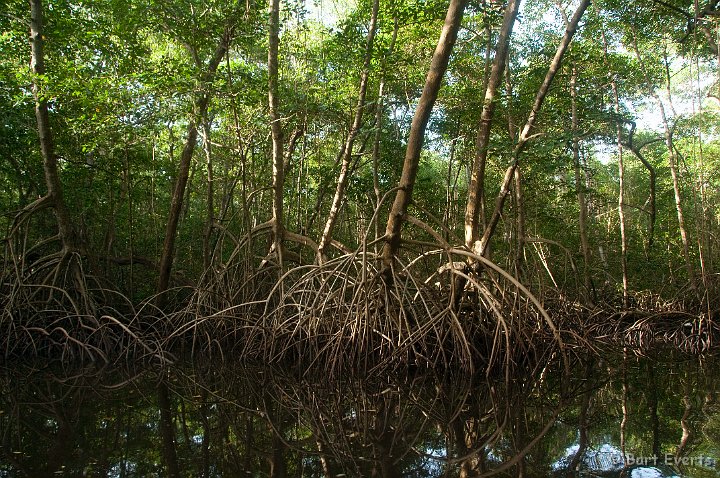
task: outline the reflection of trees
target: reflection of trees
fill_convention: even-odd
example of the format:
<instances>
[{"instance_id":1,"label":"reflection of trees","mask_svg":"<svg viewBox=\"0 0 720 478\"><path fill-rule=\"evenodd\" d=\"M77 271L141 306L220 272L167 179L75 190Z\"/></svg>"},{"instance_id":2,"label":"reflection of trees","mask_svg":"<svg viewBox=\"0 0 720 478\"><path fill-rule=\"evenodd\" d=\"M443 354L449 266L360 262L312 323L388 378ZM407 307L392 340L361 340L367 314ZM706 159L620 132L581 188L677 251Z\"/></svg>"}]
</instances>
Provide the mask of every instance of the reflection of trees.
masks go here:
<instances>
[{"instance_id":1,"label":"reflection of trees","mask_svg":"<svg viewBox=\"0 0 720 478\"><path fill-rule=\"evenodd\" d=\"M160 414L159 427L162 446L162 454L165 465L168 478L177 478L181 475L177 456L175 430L173 424L172 408L167 385L163 382L158 385L158 406Z\"/></svg>"},{"instance_id":2,"label":"reflection of trees","mask_svg":"<svg viewBox=\"0 0 720 478\"><path fill-rule=\"evenodd\" d=\"M720 409L709 363L698 369L684 363L681 376L675 373L675 364L626 358L626 380L622 380L622 362L576 362L573 377L563 380L551 365L543 374L516 375L504 380L423 374L413 377L299 377L296 370L241 369L210 364L189 369L151 370L132 378L117 372L57 379L46 370L19 369L1 380L0 417L0 474L47 476L58 470L68 475L117 476L242 476L249 472L256 476L417 476L548 476L552 469L573 477L575 468L583 469L589 456L597 456L602 445L619 446L622 400L627 402L625 437L627 452L644 457L656 451L684 456L716 453L720 443Z\"/></svg>"},{"instance_id":3,"label":"reflection of trees","mask_svg":"<svg viewBox=\"0 0 720 478\"><path fill-rule=\"evenodd\" d=\"M72 476L108 476L112 473L121 476L138 476L156 474L160 471L158 455L155 449L156 436L145 418L152 415L151 406L141 409L134 406L139 396L136 389L131 386L105 391L95 388L104 384L99 371L92 369L81 369L76 376L59 378L47 370L23 367L6 373L3 378L0 394L0 435L2 442L0 458L0 469L24 476L51 476L55 473ZM105 383L117 378L116 374L104 375ZM106 400L111 393L114 400Z\"/></svg>"},{"instance_id":4,"label":"reflection of trees","mask_svg":"<svg viewBox=\"0 0 720 478\"><path fill-rule=\"evenodd\" d=\"M559 421L562 425L554 430L548 441L555 442L556 449L547 453L551 457L567 457L554 463L575 477L570 466L578 464L582 470L593 464L606 466L607 476L621 476L610 473L609 461L622 459L625 454L641 457L659 456L658 463L663 463L666 454L679 458L708 456L717 457L720 441L702 432L703 426L718 415L718 408L708 413L707 397L715 395L714 368L709 362L660 352L651 358L637 358L629 355L617 363L610 360L605 363L605 377L600 376L595 381L598 385L591 398L591 406L585 411L585 398L581 397L564 411ZM714 471L695 466L684 468L680 466L680 471L691 476L713 476ZM588 427L584 433L582 425L585 415ZM586 452L583 457L573 454L576 449L580 455L584 447Z\"/></svg>"},{"instance_id":5,"label":"reflection of trees","mask_svg":"<svg viewBox=\"0 0 720 478\"><path fill-rule=\"evenodd\" d=\"M487 461L490 453L503 459L515 450L501 434L515 406L516 423L523 414L521 400L508 396L503 384L476 383L463 377L437 377L433 376L327 380L323 377L301 379L282 371L198 368L194 370L151 371L133 378L81 374L76 379L48 380L49 376L29 373L25 381L15 384L15 377L4 382L3 410L16 410L1 416L5 468L29 475L48 475L59 469L68 474L139 476L159 473L168 476L232 476L252 472L274 477L297 476L330 476L344 473L350 476L433 476L461 468L466 476L476 476L499 463ZM121 387L107 386L114 382L127 382Z\"/></svg>"}]
</instances>

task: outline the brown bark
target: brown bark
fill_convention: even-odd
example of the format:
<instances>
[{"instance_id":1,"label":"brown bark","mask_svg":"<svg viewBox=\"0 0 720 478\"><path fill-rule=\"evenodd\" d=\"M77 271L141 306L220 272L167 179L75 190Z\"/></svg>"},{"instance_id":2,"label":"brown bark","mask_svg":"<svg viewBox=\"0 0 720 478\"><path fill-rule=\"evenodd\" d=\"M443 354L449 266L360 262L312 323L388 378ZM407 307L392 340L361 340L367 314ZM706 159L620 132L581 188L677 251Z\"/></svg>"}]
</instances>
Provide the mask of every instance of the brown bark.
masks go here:
<instances>
[{"instance_id":1,"label":"brown bark","mask_svg":"<svg viewBox=\"0 0 720 478\"><path fill-rule=\"evenodd\" d=\"M198 122L206 116L210 97L210 92L202 92L194 101L195 117L190 120L187 128L186 139L181 156L178 173L173 192L161 257L159 264L159 276L157 288L157 293L161 293L167 290L174 258L174 251L178 225L182 210L192 158L197 141L198 131ZM201 80L203 84L212 80L220 62L228 49L232 34L232 28L227 27L213 55ZM162 306L162 300L158 303Z\"/></svg>"},{"instance_id":2,"label":"brown bark","mask_svg":"<svg viewBox=\"0 0 720 478\"><path fill-rule=\"evenodd\" d=\"M35 102L35 113L38 130L38 134L43 162L43 166L49 204L53 207L57 223L59 235L64 251L68 252L77 251L79 246L74 227L68 211L64 201L63 190L59 175L57 157L54 149L47 102L41 87L42 78L45 73L43 27L43 11L42 0L30 0L31 13L30 32L31 60L31 68L34 76L32 89ZM39 204L45 198L35 202Z\"/></svg>"},{"instance_id":3,"label":"brown bark","mask_svg":"<svg viewBox=\"0 0 720 478\"><path fill-rule=\"evenodd\" d=\"M573 67L570 83L571 101L571 121L573 138L572 143L575 183L579 207L579 230L583 260L583 284L585 303L589 306L593 305L590 297L591 291L590 260L590 249L587 228L587 221L588 215L587 206L585 198L585 185L581 178L579 128L579 121L577 113L577 69Z\"/></svg>"},{"instance_id":4,"label":"brown bark","mask_svg":"<svg viewBox=\"0 0 720 478\"><path fill-rule=\"evenodd\" d=\"M376 31L379 6L379 0L374 0L372 8L371 17L366 42L366 47L363 68L361 75L356 109L354 119L347 136L343 150L340 171L336 185L336 189L326 223L318 243L318 261L324 261L325 251L332 238L332 234L345 194L355 138L362 124L369 75L372 57L372 52Z\"/></svg>"},{"instance_id":5,"label":"brown bark","mask_svg":"<svg viewBox=\"0 0 720 478\"><path fill-rule=\"evenodd\" d=\"M512 153L511 165L506 172L498 195L496 199L495 208L481 239L473 243L473 252L484 257L487 253L489 241L494 233L500 218L506 198L510 191L510 185L519 161L519 156L531 137L530 132L535 124L536 118L557 72L559 70L562 59L578 27L579 22L588 6L591 0L582 0L572 18L566 27L565 33L550 64L544 80L537 92L530 114L521 132L516 145Z\"/></svg>"},{"instance_id":6,"label":"brown bark","mask_svg":"<svg viewBox=\"0 0 720 478\"><path fill-rule=\"evenodd\" d=\"M519 167L515 169L514 180L515 203L517 210L516 218L517 250L515 258L515 270L517 278L522 279L524 272L524 250L526 242L526 221L524 205L522 173ZM513 95L512 89L511 74L509 65L510 61L510 55L508 51L508 65L505 70L505 80L506 94L510 103ZM512 114L508 114L508 135L512 141L517 137L517 128L515 123L515 119Z\"/></svg>"},{"instance_id":7,"label":"brown bark","mask_svg":"<svg viewBox=\"0 0 720 478\"><path fill-rule=\"evenodd\" d=\"M468 198L465 215L465 245L470 249L478 238L480 226L479 222L482 198L484 193L484 179L491 128L496 103L495 98L499 87L502 81L505 68L512 31L517 16L520 0L510 0L506 6L503 21L495 51L495 55L485 93L483 108L481 115L481 121L476 141L475 154L468 192Z\"/></svg>"},{"instance_id":8,"label":"brown bark","mask_svg":"<svg viewBox=\"0 0 720 478\"><path fill-rule=\"evenodd\" d=\"M280 4L279 0L269 0L269 37L268 60L268 98L272 143L272 189L273 193L272 210L272 234L273 240L272 249L277 255L278 263L282 269L283 260L282 254L284 235L284 216L283 201L284 179L283 134L279 109L278 72L279 36L279 18Z\"/></svg>"},{"instance_id":9,"label":"brown bark","mask_svg":"<svg viewBox=\"0 0 720 478\"><path fill-rule=\"evenodd\" d=\"M387 221L385 243L383 250L383 265L386 277L391 277L394 258L400 248L401 240L401 229L412 197L412 193L417 174L420 156L424 140L425 131L444 75L455 43L467 0L450 0L443 28L431 61L424 88L419 101L412 121L398 190Z\"/></svg>"}]
</instances>

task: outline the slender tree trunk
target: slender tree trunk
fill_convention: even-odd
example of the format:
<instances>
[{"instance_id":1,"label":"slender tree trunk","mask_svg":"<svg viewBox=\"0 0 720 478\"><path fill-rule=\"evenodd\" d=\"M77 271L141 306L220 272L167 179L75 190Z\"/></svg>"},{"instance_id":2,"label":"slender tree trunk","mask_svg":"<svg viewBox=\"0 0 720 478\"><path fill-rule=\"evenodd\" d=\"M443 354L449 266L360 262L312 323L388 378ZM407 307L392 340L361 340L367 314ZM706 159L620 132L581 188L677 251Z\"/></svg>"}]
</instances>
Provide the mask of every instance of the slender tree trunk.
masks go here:
<instances>
[{"instance_id":1,"label":"slender tree trunk","mask_svg":"<svg viewBox=\"0 0 720 478\"><path fill-rule=\"evenodd\" d=\"M666 114L663 102L658 94L649 78L642 59L637 43L636 33L633 28L633 47L637 58L644 75L648 92L656 102L664 130L665 143L668 155L668 161L672 179L677 216L681 239L686 270L691 288L697 292L697 284L693 265L689 253L689 243L687 231L685 224L679 180L676 163L677 159L672 136L672 132Z\"/></svg>"},{"instance_id":2,"label":"slender tree trunk","mask_svg":"<svg viewBox=\"0 0 720 478\"><path fill-rule=\"evenodd\" d=\"M57 157L54 149L47 102L41 83L45 74L43 26L43 9L42 0L30 0L31 14L30 30L31 66L34 75L32 89L35 102L35 114L42 157L44 173L47 190L47 198L55 213L60 240L64 251L69 252L77 251L79 247L75 229L64 201L63 190L59 175Z\"/></svg>"},{"instance_id":3,"label":"slender tree trunk","mask_svg":"<svg viewBox=\"0 0 720 478\"><path fill-rule=\"evenodd\" d=\"M582 394L580 402L580 407L578 417L578 449L572 459L568 467L567 477L570 478L577 476L577 470L583 459L589 443L588 436L589 425L588 420L588 414L593 393L591 389ZM592 384L592 376L593 364L589 362L586 366L584 379L586 384Z\"/></svg>"},{"instance_id":4,"label":"slender tree trunk","mask_svg":"<svg viewBox=\"0 0 720 478\"><path fill-rule=\"evenodd\" d=\"M629 410L628 403L629 387L627 373L627 363L628 359L627 354L627 348L623 348L623 358L621 375L622 383L622 391L621 408L622 418L620 424L620 446L622 457L627 457L626 449L627 450L626 446L627 426L629 419Z\"/></svg>"},{"instance_id":5,"label":"slender tree trunk","mask_svg":"<svg viewBox=\"0 0 720 478\"><path fill-rule=\"evenodd\" d=\"M485 53L483 73L482 80L483 80L480 91L486 92L490 79L493 62L493 40L492 36L493 30L490 15L483 15L484 32L486 36ZM486 226L486 201L484 183L487 160L481 162L480 167L481 171L478 174L480 196L479 199L479 221L482 228ZM483 1L483 5L486 9L489 6L487 2Z\"/></svg>"},{"instance_id":6,"label":"slender tree trunk","mask_svg":"<svg viewBox=\"0 0 720 478\"><path fill-rule=\"evenodd\" d=\"M204 118L203 123L203 143L206 159L206 182L207 186L206 205L206 221L205 230L203 236L203 265L205 272L210 268L212 251L211 238L215 220L214 201L214 179L212 155L212 151L210 141L210 126L208 118Z\"/></svg>"},{"instance_id":7,"label":"slender tree trunk","mask_svg":"<svg viewBox=\"0 0 720 478\"><path fill-rule=\"evenodd\" d=\"M587 219L588 215L585 197L585 185L581 178L580 150L579 131L579 122L577 112L577 69L573 67L570 83L571 101L571 116L572 132L573 138L572 142L575 182L579 207L579 223L581 246L583 257L583 283L585 303L592 307L591 292L590 261L590 249L587 228Z\"/></svg>"},{"instance_id":8,"label":"slender tree trunk","mask_svg":"<svg viewBox=\"0 0 720 478\"><path fill-rule=\"evenodd\" d=\"M244 230L248 230L251 228L250 221L250 214L248 208L248 192L247 169L247 147L244 143L241 132L235 96L230 94L230 102L232 111L233 125L237 142L236 147L240 157L241 204ZM231 197L235 182L229 187L224 187L222 202L220 210L220 218L223 218L229 206L232 202ZM226 57L228 88L232 93L233 79L229 52L226 52ZM226 166L225 183L227 186L227 170L230 168Z\"/></svg>"},{"instance_id":9,"label":"slender tree trunk","mask_svg":"<svg viewBox=\"0 0 720 478\"><path fill-rule=\"evenodd\" d=\"M495 208L481 239L473 243L473 252L484 257L487 253L489 241L494 233L500 218L504 205L505 200L510 191L510 185L519 162L519 156L526 145L531 136L530 132L534 126L538 114L561 63L563 57L578 27L579 22L588 6L591 0L582 0L572 18L566 27L566 31L551 62L543 82L538 90L529 116L521 132L516 145L512 153L511 165L506 171L500 190L495 203Z\"/></svg>"},{"instance_id":10,"label":"slender tree trunk","mask_svg":"<svg viewBox=\"0 0 720 478\"><path fill-rule=\"evenodd\" d=\"M130 297L133 297L135 289L134 286L134 259L135 255L134 234L134 203L132 193L132 182L128 149L128 141L125 137L123 183L124 190L127 196L128 226L128 254L130 261L128 269L128 289Z\"/></svg>"},{"instance_id":11,"label":"slender tree trunk","mask_svg":"<svg viewBox=\"0 0 720 478\"><path fill-rule=\"evenodd\" d=\"M625 194L624 175L625 171L624 164L624 152L622 142L621 126L618 124L616 128L617 142L618 166L619 189L618 196L618 212L620 225L621 245L621 261L623 292L623 307L627 308L629 305L629 287L628 274L627 255L628 251L625 215ZM613 79L612 83L615 105L615 113L619 114L620 110L619 101L619 97L616 83Z\"/></svg>"},{"instance_id":12,"label":"slender tree trunk","mask_svg":"<svg viewBox=\"0 0 720 478\"><path fill-rule=\"evenodd\" d=\"M282 253L284 237L284 216L283 203L284 177L283 134L279 109L278 74L279 36L279 22L280 0L269 0L269 37L268 60L268 94L269 112L272 141L272 188L273 192L272 211L272 231L273 241L272 248L277 255L279 265L282 271L283 260Z\"/></svg>"},{"instance_id":13,"label":"slender tree trunk","mask_svg":"<svg viewBox=\"0 0 720 478\"><path fill-rule=\"evenodd\" d=\"M394 17L393 31L387 55L383 57L380 82L379 83L375 115L375 134L372 153L373 163L373 186L375 198L375 209L379 208L382 195L379 178L379 171L381 140L384 112L384 99L386 79L387 58L394 52L395 45L399 28L399 23L396 17ZM379 234L379 214L375 214L374 221L374 229L375 239Z\"/></svg>"},{"instance_id":14,"label":"slender tree trunk","mask_svg":"<svg viewBox=\"0 0 720 478\"><path fill-rule=\"evenodd\" d=\"M641 151L642 147L648 143L639 146L634 143L635 122L629 122L631 126L627 141L623 145L633 153L635 157L639 159L644 166L648 170L649 176L649 195L645 205L649 208L648 234L647 247L648 251L652 247L654 240L654 231L656 219L656 172L653 166L644 156Z\"/></svg>"},{"instance_id":15,"label":"slender tree trunk","mask_svg":"<svg viewBox=\"0 0 720 478\"><path fill-rule=\"evenodd\" d=\"M424 88L415 111L411 126L398 190L388 218L386 229L386 240L383 250L383 266L386 279L392 277L393 262L401 243L401 229L412 197L412 193L417 174L420 156L424 140L425 131L444 75L457 37L467 0L450 0L443 28L431 61Z\"/></svg>"},{"instance_id":16,"label":"slender tree trunk","mask_svg":"<svg viewBox=\"0 0 720 478\"><path fill-rule=\"evenodd\" d=\"M196 99L194 105L194 117L189 122L187 129L185 145L182 152L170 208L159 268L159 275L157 293L161 293L167 290L174 259L174 250L179 220L183 209L183 205L193 153L197 142L198 131L196 123L206 117L210 96L210 92L203 92ZM232 34L232 28L228 27L218 45L201 80L204 85L212 80L219 64L228 49ZM163 306L163 299L159 298L158 305Z\"/></svg>"},{"instance_id":17,"label":"slender tree trunk","mask_svg":"<svg viewBox=\"0 0 720 478\"><path fill-rule=\"evenodd\" d=\"M526 221L524 205L522 182L522 172L520 167L515 169L514 180L515 202L517 210L516 218L517 250L515 258L515 270L518 278L522 278L524 274L524 250L526 242ZM509 104L512 104L513 92L512 87L510 65L510 54L508 50L507 65L505 71L505 80L506 94ZM510 139L514 141L517 136L517 129L513 115L508 113L508 134Z\"/></svg>"},{"instance_id":18,"label":"slender tree trunk","mask_svg":"<svg viewBox=\"0 0 720 478\"><path fill-rule=\"evenodd\" d=\"M215 445L211 441L211 437L212 431L209 417L212 404L208 403L208 393L207 389L203 389L201 393L201 404L199 408L200 414L200 421L202 425L202 439L201 443L202 457L202 478L210 478L211 457L210 450Z\"/></svg>"},{"instance_id":19,"label":"slender tree trunk","mask_svg":"<svg viewBox=\"0 0 720 478\"><path fill-rule=\"evenodd\" d=\"M481 121L476 140L474 161L471 173L467 204L465 214L465 245L471 249L478 238L480 227L480 215L482 199L484 195L484 179L491 128L496 102L497 91L503 79L508 52L510 39L519 8L520 0L510 0L505 9L503 21L495 51L495 55L485 93L483 108L481 115Z\"/></svg>"},{"instance_id":20,"label":"slender tree trunk","mask_svg":"<svg viewBox=\"0 0 720 478\"><path fill-rule=\"evenodd\" d=\"M646 388L647 392L647 400L650 417L650 421L652 433L652 452L655 457L660 457L660 421L658 411L658 399L657 386L658 386L654 369L654 364L648 363Z\"/></svg>"},{"instance_id":21,"label":"slender tree trunk","mask_svg":"<svg viewBox=\"0 0 720 478\"><path fill-rule=\"evenodd\" d=\"M679 459L687 455L688 450L687 449L692 436L692 431L690 427L690 418L692 410L692 404L690 396L688 392L688 387L686 386L685 394L683 396L684 411L680 420L680 424L682 432L681 438L675 453L675 458Z\"/></svg>"},{"instance_id":22,"label":"slender tree trunk","mask_svg":"<svg viewBox=\"0 0 720 478\"><path fill-rule=\"evenodd\" d=\"M708 307L708 317L710 314L711 305L708 299L712 293L711 284L707 279L713 275L713 268L710 235L709 224L712 216L708 214L709 210L707 196L706 165L705 160L702 129L698 129L697 146L697 154L699 170L698 184L700 193L700 206L698 238L698 244L701 272L701 279ZM700 87L701 82L699 61L696 56L695 63L697 76L696 81L698 85L697 91L703 91ZM698 98L698 113L702 113L702 98Z\"/></svg>"},{"instance_id":23,"label":"slender tree trunk","mask_svg":"<svg viewBox=\"0 0 720 478\"><path fill-rule=\"evenodd\" d=\"M455 200L455 190L453 178L453 168L455 160L455 156L457 139L458 139L456 134L450 143L450 147L445 184L445 203L442 221L444 227L443 236L446 241L450 241L450 235L449 231L451 228L450 223L451 219L454 215L454 209L453 204Z\"/></svg>"},{"instance_id":24,"label":"slender tree trunk","mask_svg":"<svg viewBox=\"0 0 720 478\"><path fill-rule=\"evenodd\" d=\"M365 100L372 57L372 52L376 31L379 6L379 0L374 0L372 8L370 23L367 36L364 62L360 80L357 104L354 119L347 136L344 146L340 169L335 192L328 217L318 244L318 262L324 261L325 253L327 247L332 238L332 233L345 195L352 156L354 141L361 126L365 105Z\"/></svg>"}]
</instances>

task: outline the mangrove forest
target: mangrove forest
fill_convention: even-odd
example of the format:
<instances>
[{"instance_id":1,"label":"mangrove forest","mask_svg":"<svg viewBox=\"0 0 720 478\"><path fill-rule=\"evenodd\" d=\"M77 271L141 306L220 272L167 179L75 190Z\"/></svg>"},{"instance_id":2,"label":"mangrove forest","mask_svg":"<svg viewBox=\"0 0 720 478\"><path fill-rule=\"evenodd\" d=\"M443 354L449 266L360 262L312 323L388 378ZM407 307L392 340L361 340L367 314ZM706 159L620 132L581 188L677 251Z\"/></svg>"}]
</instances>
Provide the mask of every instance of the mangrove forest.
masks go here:
<instances>
[{"instance_id":1,"label":"mangrove forest","mask_svg":"<svg viewBox=\"0 0 720 478\"><path fill-rule=\"evenodd\" d=\"M643 478L716 477L720 469L720 396L717 355L720 333L720 0L1 0L0 16L0 477L51 476L166 477L610 477Z\"/></svg>"}]
</instances>

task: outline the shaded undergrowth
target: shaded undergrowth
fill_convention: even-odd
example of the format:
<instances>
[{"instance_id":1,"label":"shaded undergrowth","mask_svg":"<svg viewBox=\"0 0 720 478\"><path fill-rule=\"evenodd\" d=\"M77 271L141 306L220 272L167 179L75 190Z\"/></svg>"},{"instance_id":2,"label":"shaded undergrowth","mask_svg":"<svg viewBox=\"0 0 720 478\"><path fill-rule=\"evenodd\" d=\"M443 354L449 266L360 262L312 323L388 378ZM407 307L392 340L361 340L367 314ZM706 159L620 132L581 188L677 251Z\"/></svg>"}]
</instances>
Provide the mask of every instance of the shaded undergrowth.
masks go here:
<instances>
[{"instance_id":1,"label":"shaded undergrowth","mask_svg":"<svg viewBox=\"0 0 720 478\"><path fill-rule=\"evenodd\" d=\"M552 354L564 359L574 352L617 343L643 349L661 341L692 353L711 350L720 333L710 301L690 305L661 300L651 294L637 297L637 308L620 308L608 301L590 308L556 288L533 286L541 292L536 297L520 280L493 262L462 249L453 248L442 241L409 243L390 271L384 270L375 243L365 243L357 250L321 262L280 264L269 255L257 260L257 238L248 237L235 243L235 248L226 261L215 260L196 286L169 290L161 302L155 296L137 304L108 284L83 270L83 259L78 253L49 257L29 263L23 255L8 255L2 279L0 321L4 357L33 355L109 362L126 359L170 361L176 353L234 355L251 362L274 363L289 362L335 374L347 369L374 371L413 367L471 372L513 368L523 364L537 363ZM527 283L538 284L539 280L526 273ZM554 285L555 279L542 258ZM170 304L161 310L156 303Z\"/></svg>"}]
</instances>

